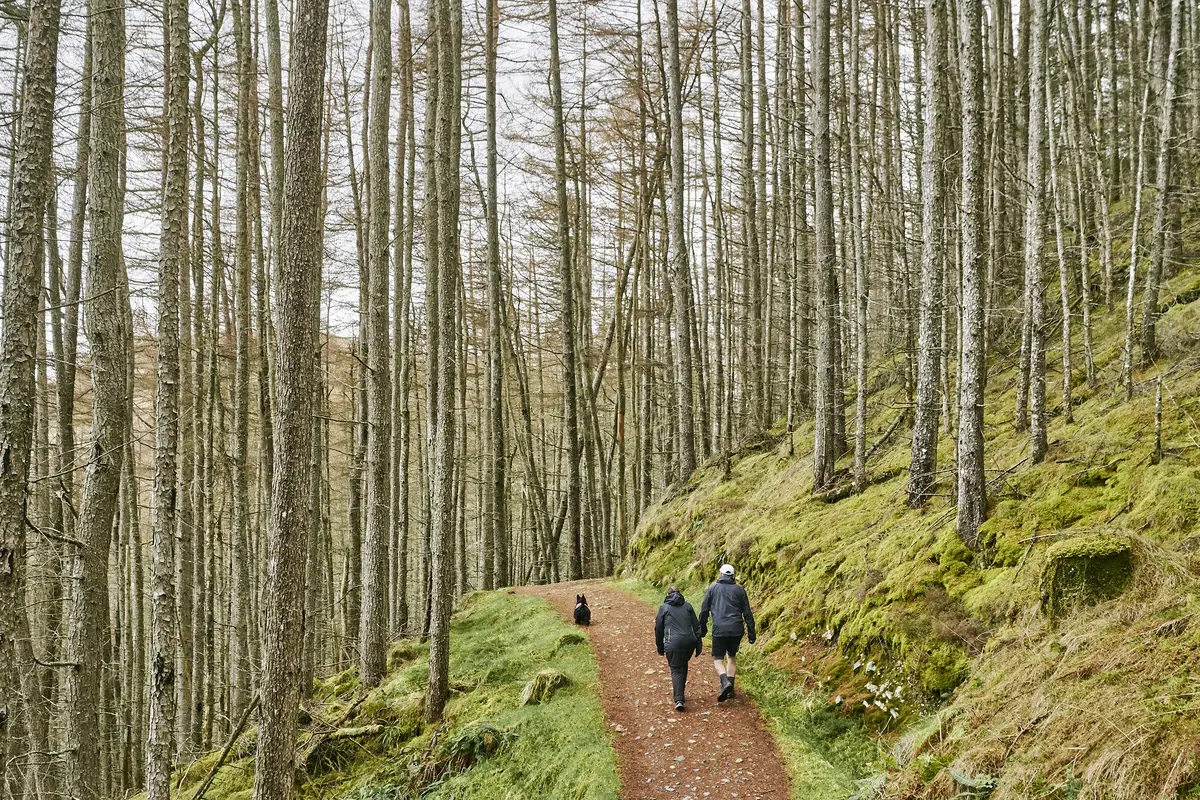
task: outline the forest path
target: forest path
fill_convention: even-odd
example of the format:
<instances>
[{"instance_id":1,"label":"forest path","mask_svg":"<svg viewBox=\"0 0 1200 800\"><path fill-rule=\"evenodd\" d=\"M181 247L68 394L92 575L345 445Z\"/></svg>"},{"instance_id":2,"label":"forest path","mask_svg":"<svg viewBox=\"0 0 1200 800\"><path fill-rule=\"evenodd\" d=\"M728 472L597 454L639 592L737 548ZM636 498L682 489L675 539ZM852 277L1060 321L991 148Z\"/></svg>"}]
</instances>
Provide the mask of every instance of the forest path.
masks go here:
<instances>
[{"instance_id":1,"label":"forest path","mask_svg":"<svg viewBox=\"0 0 1200 800\"><path fill-rule=\"evenodd\" d=\"M622 800L676 798L691 800L737 798L745 800L788 800L788 777L772 736L755 706L741 692L732 700L718 704L716 697L719 685L706 644L703 654L690 662L686 709L682 714L674 711L669 667L654 648L655 607L600 580L526 587L523 592L545 597L566 620L572 621L576 593L586 593L592 612L592 624L586 631L599 666L601 700L614 740L622 782Z\"/></svg>"}]
</instances>

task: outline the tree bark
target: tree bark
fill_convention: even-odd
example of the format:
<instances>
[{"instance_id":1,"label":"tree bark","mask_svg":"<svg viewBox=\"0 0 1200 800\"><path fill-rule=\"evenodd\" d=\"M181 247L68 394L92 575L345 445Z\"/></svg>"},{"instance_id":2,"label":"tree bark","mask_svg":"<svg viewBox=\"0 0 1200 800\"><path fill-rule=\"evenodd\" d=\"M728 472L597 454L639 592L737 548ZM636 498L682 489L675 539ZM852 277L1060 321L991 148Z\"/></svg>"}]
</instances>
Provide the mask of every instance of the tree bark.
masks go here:
<instances>
[{"instance_id":1,"label":"tree bark","mask_svg":"<svg viewBox=\"0 0 1200 800\"><path fill-rule=\"evenodd\" d=\"M122 173L124 134L125 21L123 7L94 0L89 5L93 62L91 153L89 161L89 251L86 276L85 329L90 347L93 394L92 438L79 511L78 544L66 570L75 585L67 623L67 660L76 664L68 671L63 693L66 708L63 744L68 751L64 785L67 795L84 800L100 797L105 792L101 777L101 701L102 658L109 632L108 555L124 460L129 416L127 372L129 302L125 286L121 236L124 212Z\"/></svg>"},{"instance_id":2,"label":"tree bark","mask_svg":"<svg viewBox=\"0 0 1200 800\"><path fill-rule=\"evenodd\" d=\"M961 271L961 361L959 366L957 512L956 529L961 540L971 548L978 547L978 529L986 517L987 503L984 464L984 392L986 381L985 287L983 269L984 239L984 168L983 81L982 0L959 0L959 62L961 74L962 96Z\"/></svg>"},{"instance_id":3,"label":"tree bark","mask_svg":"<svg viewBox=\"0 0 1200 800\"><path fill-rule=\"evenodd\" d=\"M371 99L368 124L369 206L367 316L367 418L366 523L362 556L362 601L360 635L360 680L365 689L379 684L386 670L388 607L388 574L391 500L390 496L391 400L389 305L390 174L388 141L392 68L390 0L373 0L371 34L373 56L370 61Z\"/></svg>"},{"instance_id":4,"label":"tree bark","mask_svg":"<svg viewBox=\"0 0 1200 800\"><path fill-rule=\"evenodd\" d=\"M148 800L169 800L172 763L175 747L177 635L176 600L176 553L178 485L180 350L180 275L186 270L188 209L188 146L190 122L189 87L191 62L187 0L172 0L165 5L166 36L169 48L167 57L166 134L162 220L158 285L159 318L155 415L154 513L151 550L150 702L146 758L146 791Z\"/></svg>"},{"instance_id":5,"label":"tree bark","mask_svg":"<svg viewBox=\"0 0 1200 800\"><path fill-rule=\"evenodd\" d=\"M926 43L925 78L926 98L923 152L922 215L922 250L918 321L916 403L908 493L908 506L917 508L929 499L936 479L940 407L939 385L942 377L943 355L939 335L943 298L945 186L943 159L947 139L946 118L947 45L945 0L925 0Z\"/></svg>"},{"instance_id":6,"label":"tree bark","mask_svg":"<svg viewBox=\"0 0 1200 800\"><path fill-rule=\"evenodd\" d=\"M1029 422L1031 448L1030 463L1039 464L1045 457L1047 448L1045 381L1045 350L1044 219L1043 185L1046 161L1044 143L1046 120L1046 65L1049 21L1046 0L1030 0L1031 22L1028 89L1029 99L1026 158L1025 265L1026 302L1025 315L1029 329Z\"/></svg>"},{"instance_id":7,"label":"tree bark","mask_svg":"<svg viewBox=\"0 0 1200 800\"><path fill-rule=\"evenodd\" d=\"M428 85L426 133L426 302L430 344L429 411L431 436L429 457L430 537L430 632L429 678L424 715L429 722L440 721L449 691L449 629L453 587L455 518L454 467L456 420L454 401L458 367L457 304L461 272L458 238L460 195L459 159L460 152L462 20L460 0L434 0L429 4Z\"/></svg>"},{"instance_id":8,"label":"tree bark","mask_svg":"<svg viewBox=\"0 0 1200 800\"><path fill-rule=\"evenodd\" d=\"M8 249L3 294L3 330L0 342L0 489L0 761L0 788L10 779L8 749L18 715L17 698L23 693L17 666L18 618L25 615L25 557L27 493L34 424L35 372L44 249L43 228L46 206L53 188L52 154L57 72L60 0L30 0L26 33L28 42L23 77L25 93L19 123L19 143L8 212ZM32 704L36 698L27 695L23 704Z\"/></svg>"},{"instance_id":9,"label":"tree bark","mask_svg":"<svg viewBox=\"0 0 1200 800\"><path fill-rule=\"evenodd\" d=\"M834 482L838 454L836 380L838 320L830 142L830 0L817 0L813 7L812 67L814 96L812 110L815 196L814 200L817 339L816 360L814 462L814 491L824 490Z\"/></svg>"},{"instance_id":10,"label":"tree bark","mask_svg":"<svg viewBox=\"0 0 1200 800\"><path fill-rule=\"evenodd\" d=\"M275 469L267 546L268 570L264 608L266 618L261 695L262 714L259 730L254 791L254 800L288 800L293 794L293 773L302 639L306 549L310 508L309 483L313 371L313 354L318 339L315 327L316 277L320 269L320 217L321 171L313 167L320 162L328 8L328 0L298 0L295 7L290 69L291 81L288 115L290 130L286 145L279 265L276 272L277 362Z\"/></svg>"}]
</instances>

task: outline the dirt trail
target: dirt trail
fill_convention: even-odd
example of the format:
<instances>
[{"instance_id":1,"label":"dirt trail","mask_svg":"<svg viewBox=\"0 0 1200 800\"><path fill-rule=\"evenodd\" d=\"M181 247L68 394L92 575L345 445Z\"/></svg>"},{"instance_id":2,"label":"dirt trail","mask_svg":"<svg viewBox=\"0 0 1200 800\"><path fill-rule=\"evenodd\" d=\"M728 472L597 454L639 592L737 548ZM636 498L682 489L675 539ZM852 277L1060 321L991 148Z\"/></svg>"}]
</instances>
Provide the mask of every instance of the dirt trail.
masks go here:
<instances>
[{"instance_id":1,"label":"dirt trail","mask_svg":"<svg viewBox=\"0 0 1200 800\"><path fill-rule=\"evenodd\" d=\"M755 706L739 691L735 699L719 704L715 698L719 687L706 644L704 653L690 663L686 709L682 714L674 711L669 668L654 646L654 606L603 583L586 582L530 587L527 591L547 598L564 618L571 620L576 593L586 593L592 610L592 625L586 631L599 666L602 701L618 755L623 789L622 800L726 798L788 800L788 785L786 773L772 737ZM688 598L698 610L700 597Z\"/></svg>"}]
</instances>

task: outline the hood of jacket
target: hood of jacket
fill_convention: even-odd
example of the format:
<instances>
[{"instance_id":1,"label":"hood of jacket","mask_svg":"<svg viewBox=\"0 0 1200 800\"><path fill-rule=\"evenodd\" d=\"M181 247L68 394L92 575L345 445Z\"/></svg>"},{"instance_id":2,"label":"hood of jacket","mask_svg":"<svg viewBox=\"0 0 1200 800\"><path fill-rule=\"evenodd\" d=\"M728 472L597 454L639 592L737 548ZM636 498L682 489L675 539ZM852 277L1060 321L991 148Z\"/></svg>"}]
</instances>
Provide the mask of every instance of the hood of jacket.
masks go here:
<instances>
[{"instance_id":1,"label":"hood of jacket","mask_svg":"<svg viewBox=\"0 0 1200 800\"><path fill-rule=\"evenodd\" d=\"M681 606L685 601L683 595L677 591L667 593L664 602L673 606Z\"/></svg>"},{"instance_id":2,"label":"hood of jacket","mask_svg":"<svg viewBox=\"0 0 1200 800\"><path fill-rule=\"evenodd\" d=\"M717 583L735 584L736 582L734 576L730 575L726 575L722 574L718 579Z\"/></svg>"}]
</instances>

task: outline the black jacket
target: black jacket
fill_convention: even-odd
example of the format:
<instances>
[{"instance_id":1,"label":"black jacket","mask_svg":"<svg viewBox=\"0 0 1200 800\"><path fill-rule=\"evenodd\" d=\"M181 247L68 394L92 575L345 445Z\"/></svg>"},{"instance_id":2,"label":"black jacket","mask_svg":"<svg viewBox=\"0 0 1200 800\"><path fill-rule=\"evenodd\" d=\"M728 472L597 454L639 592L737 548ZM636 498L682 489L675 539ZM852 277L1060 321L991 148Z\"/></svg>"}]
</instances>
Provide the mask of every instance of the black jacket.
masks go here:
<instances>
[{"instance_id":1,"label":"black jacket","mask_svg":"<svg viewBox=\"0 0 1200 800\"><path fill-rule=\"evenodd\" d=\"M694 648L698 656L701 651L701 627L693 608L678 591L667 595L656 616L655 625L656 648L661 656L667 650L690 650Z\"/></svg>"},{"instance_id":2,"label":"black jacket","mask_svg":"<svg viewBox=\"0 0 1200 800\"><path fill-rule=\"evenodd\" d=\"M706 592L701 606L700 621L702 635L707 633L710 613L712 618L712 632L714 636L740 636L747 632L749 641L753 643L756 638L755 623L746 592L731 576L722 575L717 582L711 585Z\"/></svg>"}]
</instances>

